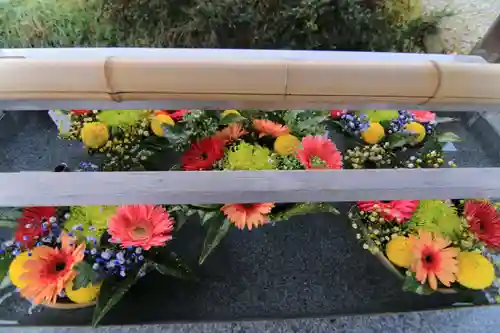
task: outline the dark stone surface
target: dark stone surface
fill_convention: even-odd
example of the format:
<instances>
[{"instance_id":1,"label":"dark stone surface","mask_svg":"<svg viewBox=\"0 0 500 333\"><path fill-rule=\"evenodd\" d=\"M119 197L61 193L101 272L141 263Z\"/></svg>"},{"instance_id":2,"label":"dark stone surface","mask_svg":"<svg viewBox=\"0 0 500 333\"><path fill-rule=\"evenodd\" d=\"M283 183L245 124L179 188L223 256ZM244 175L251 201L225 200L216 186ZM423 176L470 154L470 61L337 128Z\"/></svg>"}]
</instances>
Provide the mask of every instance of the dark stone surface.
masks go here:
<instances>
[{"instance_id":1,"label":"dark stone surface","mask_svg":"<svg viewBox=\"0 0 500 333\"><path fill-rule=\"evenodd\" d=\"M233 229L203 266L197 267L196 260L201 248L203 232L197 223L186 224L171 245L196 269L201 279L200 283L189 283L151 274L141 280L105 318L102 324L131 324L188 321L216 321L263 318L284 318L330 316L348 314L398 312L451 307L456 302L467 302L472 299L470 294L420 296L402 291L400 281L357 243L354 231L344 217L325 214L318 214L288 221L246 232ZM55 128L45 114L21 114L18 130L0 139L1 171L38 170L50 170L60 162L76 163L86 158L79 144L57 139ZM4 301L0 308L0 319L19 321L22 325L85 325L89 323L92 309L66 311L37 308L28 316L29 304L16 295ZM446 125L466 140L456 145L458 151L453 153L459 165L476 166L488 166L496 164L484 154L471 133L467 133L461 123ZM474 294L477 302L485 302L480 294Z\"/></svg>"}]
</instances>

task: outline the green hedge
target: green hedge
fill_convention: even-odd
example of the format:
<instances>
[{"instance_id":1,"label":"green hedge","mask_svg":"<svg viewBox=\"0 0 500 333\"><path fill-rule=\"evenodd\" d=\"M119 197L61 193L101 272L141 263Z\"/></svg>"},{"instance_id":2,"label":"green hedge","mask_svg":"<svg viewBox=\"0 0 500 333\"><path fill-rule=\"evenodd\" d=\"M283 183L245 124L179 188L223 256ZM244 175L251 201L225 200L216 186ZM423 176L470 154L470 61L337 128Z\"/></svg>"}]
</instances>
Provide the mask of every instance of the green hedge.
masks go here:
<instances>
[{"instance_id":1,"label":"green hedge","mask_svg":"<svg viewBox=\"0 0 500 333\"><path fill-rule=\"evenodd\" d=\"M402 20L385 6L367 6L365 0L159 0L14 0L2 5L0 17L3 21L0 37L5 47L76 46L137 46L160 47L194 47L284 49L343 50L422 52L422 37L435 29L440 19L439 15L424 17L420 15L410 20Z\"/></svg>"}]
</instances>

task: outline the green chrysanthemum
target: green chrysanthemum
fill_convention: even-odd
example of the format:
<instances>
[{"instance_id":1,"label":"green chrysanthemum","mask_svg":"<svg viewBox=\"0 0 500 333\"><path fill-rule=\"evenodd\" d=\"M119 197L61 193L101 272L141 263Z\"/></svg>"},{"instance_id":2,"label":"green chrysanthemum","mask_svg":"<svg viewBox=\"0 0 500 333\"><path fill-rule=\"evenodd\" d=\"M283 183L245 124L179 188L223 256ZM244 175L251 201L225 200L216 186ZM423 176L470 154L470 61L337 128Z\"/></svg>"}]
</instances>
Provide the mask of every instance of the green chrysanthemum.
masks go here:
<instances>
[{"instance_id":1,"label":"green chrysanthemum","mask_svg":"<svg viewBox=\"0 0 500 333\"><path fill-rule=\"evenodd\" d=\"M371 122L378 122L391 120L396 118L399 116L399 112L396 110L362 110L358 112L358 116L360 114L365 114Z\"/></svg>"},{"instance_id":2,"label":"green chrysanthemum","mask_svg":"<svg viewBox=\"0 0 500 333\"><path fill-rule=\"evenodd\" d=\"M252 145L245 142L241 142L230 149L226 154L226 158L224 162L224 168L231 170L270 170L276 168L277 164L274 154L272 155L270 150L264 147L257 145Z\"/></svg>"},{"instance_id":3,"label":"green chrysanthemum","mask_svg":"<svg viewBox=\"0 0 500 333\"><path fill-rule=\"evenodd\" d=\"M115 206L75 206L70 208L70 217L64 224L64 228L69 232L71 232L79 238L89 240L94 237L98 241L107 228L108 219L115 214L117 207Z\"/></svg>"},{"instance_id":4,"label":"green chrysanthemum","mask_svg":"<svg viewBox=\"0 0 500 333\"><path fill-rule=\"evenodd\" d=\"M146 110L103 110L98 114L97 119L101 122L106 124L111 127L117 127L126 128L137 124L147 116L151 112Z\"/></svg>"},{"instance_id":5,"label":"green chrysanthemum","mask_svg":"<svg viewBox=\"0 0 500 333\"><path fill-rule=\"evenodd\" d=\"M438 200L421 200L419 206L407 226L413 229L421 229L432 232L436 232L451 239L456 239L461 231L462 220L458 215L455 207L448 203Z\"/></svg>"}]
</instances>

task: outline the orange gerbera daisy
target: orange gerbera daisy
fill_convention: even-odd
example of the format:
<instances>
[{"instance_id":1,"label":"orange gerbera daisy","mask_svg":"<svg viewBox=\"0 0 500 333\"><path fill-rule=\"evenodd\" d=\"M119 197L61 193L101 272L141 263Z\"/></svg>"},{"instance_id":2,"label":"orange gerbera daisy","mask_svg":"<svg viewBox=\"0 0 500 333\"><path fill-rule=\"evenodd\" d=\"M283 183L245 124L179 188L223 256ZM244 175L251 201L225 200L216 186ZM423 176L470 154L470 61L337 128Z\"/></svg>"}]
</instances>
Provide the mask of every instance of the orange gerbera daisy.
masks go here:
<instances>
[{"instance_id":1,"label":"orange gerbera daisy","mask_svg":"<svg viewBox=\"0 0 500 333\"><path fill-rule=\"evenodd\" d=\"M172 239L174 222L170 217L167 211L162 206L144 205L129 205L118 208L115 215L110 218L108 225L108 231L111 236L110 242L121 244L124 248L132 246L137 246L147 250L154 246L163 246L168 241Z\"/></svg>"},{"instance_id":2,"label":"orange gerbera daisy","mask_svg":"<svg viewBox=\"0 0 500 333\"><path fill-rule=\"evenodd\" d=\"M233 141L238 139L244 135L246 135L248 132L242 128L242 125L238 123L233 123L221 130L215 133L215 137L224 141L227 143L229 143Z\"/></svg>"},{"instance_id":3,"label":"orange gerbera daisy","mask_svg":"<svg viewBox=\"0 0 500 333\"><path fill-rule=\"evenodd\" d=\"M284 134L288 134L289 133L289 129L286 125L282 125L269 120L261 119L255 119L257 120L253 120L253 126L259 134L259 137L266 136L264 135L269 135L275 137L277 137Z\"/></svg>"},{"instance_id":4,"label":"orange gerbera daisy","mask_svg":"<svg viewBox=\"0 0 500 333\"><path fill-rule=\"evenodd\" d=\"M413 261L410 267L412 271L416 273L416 279L423 284L427 281L432 289L436 290L438 286L437 279L446 286L450 286L452 282L456 281L456 274L458 271L458 261L456 258L460 251L458 248L448 247L452 242L447 239L425 231L420 231L418 236L410 236L410 240L412 244Z\"/></svg>"},{"instance_id":5,"label":"orange gerbera daisy","mask_svg":"<svg viewBox=\"0 0 500 333\"><path fill-rule=\"evenodd\" d=\"M249 204L227 204L222 207L221 210L236 227L243 230L245 226L250 230L254 227L258 227L268 222L268 215L271 211L274 206L274 203L253 203Z\"/></svg>"},{"instance_id":6,"label":"orange gerbera daisy","mask_svg":"<svg viewBox=\"0 0 500 333\"><path fill-rule=\"evenodd\" d=\"M55 303L59 294L60 294L67 282L72 281L78 272L73 268L84 259L85 244L75 245L76 240L64 233L61 236L61 248L56 248L45 246L40 246L33 249L31 257L24 265L25 272L20 277L21 281L26 281L30 282L25 287L20 290L22 296L31 300L34 304L47 303Z\"/></svg>"}]
</instances>

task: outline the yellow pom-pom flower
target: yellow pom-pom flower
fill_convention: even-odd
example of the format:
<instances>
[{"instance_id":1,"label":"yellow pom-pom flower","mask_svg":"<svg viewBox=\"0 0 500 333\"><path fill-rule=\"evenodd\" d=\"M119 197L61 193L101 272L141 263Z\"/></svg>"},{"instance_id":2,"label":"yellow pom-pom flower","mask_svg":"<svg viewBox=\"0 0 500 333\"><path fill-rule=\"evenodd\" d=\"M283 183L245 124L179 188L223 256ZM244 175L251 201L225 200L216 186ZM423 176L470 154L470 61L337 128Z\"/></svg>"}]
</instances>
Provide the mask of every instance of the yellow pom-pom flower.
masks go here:
<instances>
[{"instance_id":1,"label":"yellow pom-pom flower","mask_svg":"<svg viewBox=\"0 0 500 333\"><path fill-rule=\"evenodd\" d=\"M102 283L96 284L97 285L90 284L85 287L80 288L73 291L73 281L71 281L66 284L65 289L66 296L73 302L79 304L83 304L91 302L98 296Z\"/></svg>"},{"instance_id":2,"label":"yellow pom-pom flower","mask_svg":"<svg viewBox=\"0 0 500 333\"><path fill-rule=\"evenodd\" d=\"M284 135L278 136L274 143L274 151L280 155L283 156L287 156L295 154L300 144L300 140L296 137L290 134L286 134Z\"/></svg>"},{"instance_id":3,"label":"yellow pom-pom flower","mask_svg":"<svg viewBox=\"0 0 500 333\"><path fill-rule=\"evenodd\" d=\"M463 286L470 289L479 290L485 289L491 285L495 278L495 271L492 263L479 253L473 252L461 252L458 256L458 266L457 281Z\"/></svg>"},{"instance_id":4,"label":"yellow pom-pom flower","mask_svg":"<svg viewBox=\"0 0 500 333\"><path fill-rule=\"evenodd\" d=\"M370 126L365 131L361 133L361 135L364 141L369 144L375 144L380 142L383 138L385 134L385 131L383 127L380 123L376 122L370 122Z\"/></svg>"},{"instance_id":5,"label":"yellow pom-pom flower","mask_svg":"<svg viewBox=\"0 0 500 333\"><path fill-rule=\"evenodd\" d=\"M386 247L386 254L388 259L394 264L400 267L404 267L406 268L410 266L413 260L413 256L411 251L412 249L412 244L409 238L402 236L397 236L388 243Z\"/></svg>"},{"instance_id":6,"label":"yellow pom-pom flower","mask_svg":"<svg viewBox=\"0 0 500 333\"><path fill-rule=\"evenodd\" d=\"M86 147L90 148L97 149L105 145L109 138L109 133L108 128L105 124L97 122L92 122L88 123L85 123L82 128L80 133L82 141Z\"/></svg>"},{"instance_id":7,"label":"yellow pom-pom flower","mask_svg":"<svg viewBox=\"0 0 500 333\"><path fill-rule=\"evenodd\" d=\"M405 126L405 130L417 135L416 140L419 143L423 141L426 135L426 131L425 127L421 124L417 122L413 122L411 123L410 123Z\"/></svg>"},{"instance_id":8,"label":"yellow pom-pom flower","mask_svg":"<svg viewBox=\"0 0 500 333\"><path fill-rule=\"evenodd\" d=\"M221 117L222 118L223 118L229 115L241 116L241 115L237 110L233 109L229 110L226 110L222 112Z\"/></svg>"},{"instance_id":9,"label":"yellow pom-pom flower","mask_svg":"<svg viewBox=\"0 0 500 333\"><path fill-rule=\"evenodd\" d=\"M175 124L174 120L168 115L164 114L160 114L155 116L151 119L151 129L156 136L162 137L164 136L163 128L163 124L164 125L174 126Z\"/></svg>"},{"instance_id":10,"label":"yellow pom-pom flower","mask_svg":"<svg viewBox=\"0 0 500 333\"><path fill-rule=\"evenodd\" d=\"M24 265L29 259L30 261L30 257L27 251L20 254L14 258L9 267L9 277L13 285L20 289L26 287L30 282L26 280L21 280L20 277L25 272Z\"/></svg>"}]
</instances>

